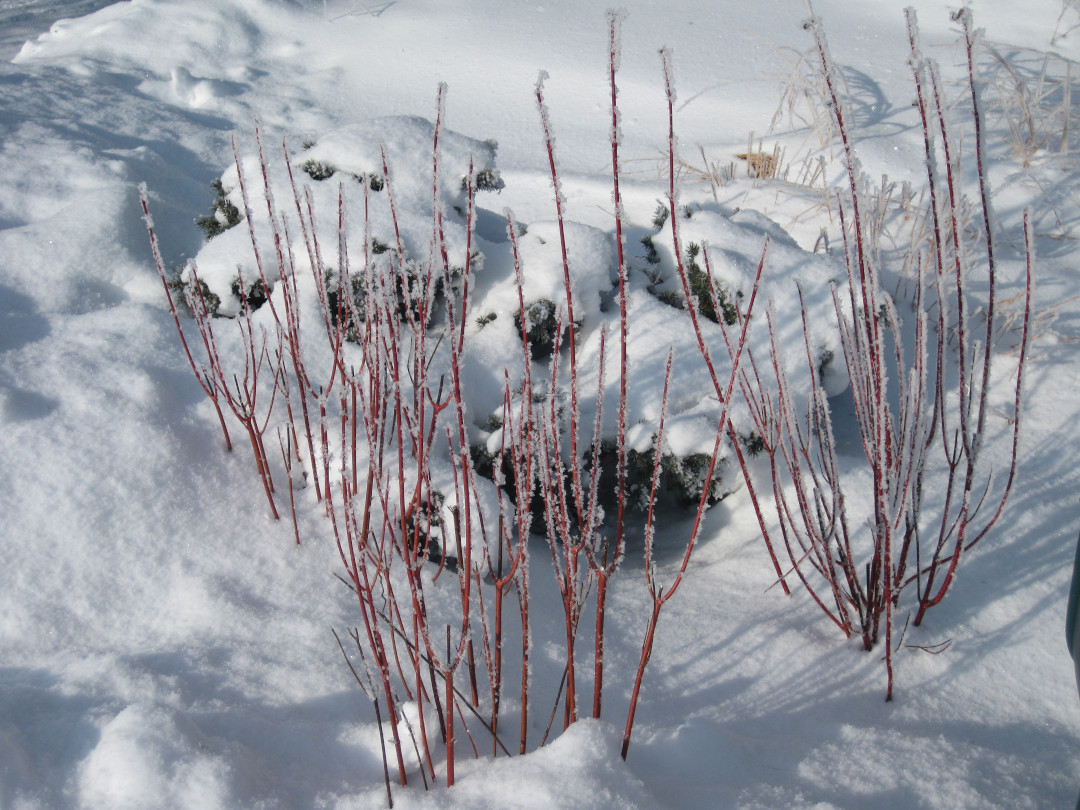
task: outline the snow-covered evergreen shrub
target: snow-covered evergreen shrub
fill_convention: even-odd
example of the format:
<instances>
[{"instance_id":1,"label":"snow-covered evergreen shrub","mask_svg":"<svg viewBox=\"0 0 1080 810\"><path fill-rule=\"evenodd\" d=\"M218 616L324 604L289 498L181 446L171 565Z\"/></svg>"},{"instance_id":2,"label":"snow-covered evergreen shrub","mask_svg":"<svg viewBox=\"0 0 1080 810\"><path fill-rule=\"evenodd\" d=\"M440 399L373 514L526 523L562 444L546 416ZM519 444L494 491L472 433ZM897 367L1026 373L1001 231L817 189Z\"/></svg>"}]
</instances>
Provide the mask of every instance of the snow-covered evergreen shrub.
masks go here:
<instances>
[{"instance_id":1,"label":"snow-covered evergreen shrub","mask_svg":"<svg viewBox=\"0 0 1080 810\"><path fill-rule=\"evenodd\" d=\"M705 490L705 481L711 457L698 451L679 455L669 450L662 454L660 461L660 473L661 495L669 505L680 509L697 504ZM656 454L654 434L650 448L643 450L632 448L627 453L627 483L630 506L641 510L647 507ZM726 469L725 459L720 464L721 469L715 470L709 484L707 503L712 506L730 494L734 481ZM604 442L601 448L600 461L602 473L601 488L613 491L616 485L615 472L616 451L613 442Z\"/></svg>"},{"instance_id":2,"label":"snow-covered evergreen shrub","mask_svg":"<svg viewBox=\"0 0 1080 810\"><path fill-rule=\"evenodd\" d=\"M565 343L567 331L564 325L561 335L557 335L558 328L557 307L553 301L545 297L526 305L524 311L519 309L515 314L515 321L519 323L523 316L526 324L526 335L532 360L539 361L549 358L554 350L557 337L561 345Z\"/></svg>"},{"instance_id":3,"label":"snow-covered evergreen shrub","mask_svg":"<svg viewBox=\"0 0 1080 810\"><path fill-rule=\"evenodd\" d=\"M398 318L416 318L425 283L433 283L437 302L444 299L449 278L455 303L469 308L464 357L469 413L486 415L475 422L474 461L481 476L494 477L499 432L484 421L501 409L503 369L520 378L522 359L522 314L508 242L490 229L469 233L467 187L471 159L473 188L488 195L505 187L496 164L496 144L443 130L440 140L440 187L433 197L431 142L433 123L415 117L390 117L327 133L286 156L294 174L279 160L268 160L269 180L283 211L311 208L316 226L323 230L318 257L299 225L290 225L293 244L287 258L300 281L305 325L327 321L333 329L348 312L344 339L355 343L367 310L367 285L397 267ZM742 295L765 233L773 237L773 262L803 278L814 279L811 309L818 324L822 368L837 349L825 282L837 274L829 264L798 249L776 225L749 211L732 216L721 210L679 207L679 225L691 294L702 315L716 324L736 325ZM630 421L639 425L633 452L644 470L653 456L659 406L660 340L694 354L689 331L674 326L688 317L686 297L678 282L668 210L659 206L643 243L646 252L631 264ZM277 283L274 259L259 157L249 153L217 179L216 222L231 222L247 205L255 216L251 225L257 244L264 245L260 272L247 227L219 229L194 260L211 314L233 316L258 307ZM610 307L616 280L616 250L612 235L568 219L563 229L571 275L575 343L586 363L579 373L583 408L595 407L599 368L595 368L600 332L615 330L616 314ZM531 361L549 366L557 342L565 369L569 335L560 234L555 221L517 224L525 321ZM715 407L706 378L691 376L674 382L668 437L662 452L662 485L675 500L689 502L700 496L701 460L711 455ZM721 463L710 486L710 503L733 489L738 474L733 466ZM448 273L428 277L434 242L437 212ZM605 406L601 441L614 441L615 413L610 400ZM458 289L467 251L475 282L469 291ZM426 311L429 327L438 331L443 315ZM644 492L649 482L645 473L628 483ZM737 408L733 415L747 436L752 430ZM342 273L348 274L350 295L341 298ZM318 265L322 292L311 282ZM340 223L340 239L324 235ZM297 183L297 203L285 203ZM190 285L190 268L181 277ZM473 204L484 206L483 194Z\"/></svg>"},{"instance_id":4,"label":"snow-covered evergreen shrub","mask_svg":"<svg viewBox=\"0 0 1080 810\"><path fill-rule=\"evenodd\" d=\"M267 287L261 279L255 279L250 281L244 280L243 285L238 275L231 284L230 291L233 297L247 306L250 310L256 310L266 303L268 296Z\"/></svg>"},{"instance_id":5,"label":"snow-covered evergreen shrub","mask_svg":"<svg viewBox=\"0 0 1080 810\"><path fill-rule=\"evenodd\" d=\"M231 200L220 179L216 179L212 183L215 194L210 214L196 218L195 223L203 232L207 241L241 222L241 212Z\"/></svg>"},{"instance_id":6,"label":"snow-covered evergreen shrub","mask_svg":"<svg viewBox=\"0 0 1080 810\"><path fill-rule=\"evenodd\" d=\"M269 155L259 134L255 152L238 156L219 182L222 209L243 210L246 227L220 230L184 272L211 371L192 365L225 426L223 404L246 430L272 514L276 517L275 466L264 437L278 435L298 542L296 487L301 481L324 507L354 592L366 606L363 620L403 634L405 614L373 614L370 599L403 585L413 613L412 647L420 652L419 625L429 666L444 678L446 704L452 707L455 671L475 668L471 598L485 599L484 581L505 594L519 563L526 571L531 532L545 532L566 618L566 723L577 718L575 650L580 615L595 585L595 716L600 716L604 594L624 555L628 508L643 507L647 584L654 602L648 634L651 639L660 609L677 588L700 532L704 510L732 489L740 452L727 441L748 434L754 423L734 395L742 380L730 369L746 351L766 352L770 337L738 292L757 296L767 253L770 273L807 291L792 310L793 295L782 296L782 322L791 326L808 314L823 356L837 347L830 283L839 275L833 262L806 253L765 217L680 205L672 183L667 213L657 216L644 258L626 255L622 213L617 183L615 233L573 221L565 210L540 78L537 92L556 203L553 220L519 225L507 211L504 237L480 194L502 189L494 144L450 132L443 125L442 89L436 122L402 117L379 119L323 135L297 152ZM656 502L677 508L697 504L682 567L671 587L655 585ZM427 610L447 608L441 584L426 603L424 561L449 567L453 557L461 593L457 652L431 639L449 625ZM236 335L225 341L215 337L210 315L236 316ZM527 588L521 588L524 690L528 690ZM624 757L649 647L644 644L623 744ZM388 659L379 666L400 760ZM453 765L453 712L444 713L448 766ZM724 341L728 349L701 363L699 353ZM812 388L806 374L792 370L795 390ZM682 295L678 310L657 298ZM616 58L612 16L612 99ZM372 643L371 655L384 656L382 643Z\"/></svg>"}]
</instances>

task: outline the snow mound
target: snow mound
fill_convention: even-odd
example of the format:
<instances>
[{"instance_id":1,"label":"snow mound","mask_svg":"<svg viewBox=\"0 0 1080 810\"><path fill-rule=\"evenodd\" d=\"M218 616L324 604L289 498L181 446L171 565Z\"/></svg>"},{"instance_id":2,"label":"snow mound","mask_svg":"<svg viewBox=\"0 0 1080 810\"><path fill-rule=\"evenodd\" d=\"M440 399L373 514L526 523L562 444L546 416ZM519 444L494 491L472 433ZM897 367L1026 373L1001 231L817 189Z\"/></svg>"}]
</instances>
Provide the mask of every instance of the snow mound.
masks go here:
<instances>
[{"instance_id":1,"label":"snow mound","mask_svg":"<svg viewBox=\"0 0 1080 810\"><path fill-rule=\"evenodd\" d=\"M181 712L159 705L131 705L124 709L102 729L99 741L80 768L79 795L82 807L121 810L181 809L208 810L233 806L235 776L230 760L216 750L221 747L201 732L194 722Z\"/></svg>"},{"instance_id":2,"label":"snow mound","mask_svg":"<svg viewBox=\"0 0 1080 810\"><path fill-rule=\"evenodd\" d=\"M394 807L409 810L448 810L464 807L498 807L507 810L608 810L613 807L634 810L660 807L644 785L618 756L622 733L604 721L583 720L576 723L550 744L526 757L462 760L458 767L459 775L451 791L394 790ZM377 806L381 794L373 790L358 801L342 800L337 809Z\"/></svg>"}]
</instances>

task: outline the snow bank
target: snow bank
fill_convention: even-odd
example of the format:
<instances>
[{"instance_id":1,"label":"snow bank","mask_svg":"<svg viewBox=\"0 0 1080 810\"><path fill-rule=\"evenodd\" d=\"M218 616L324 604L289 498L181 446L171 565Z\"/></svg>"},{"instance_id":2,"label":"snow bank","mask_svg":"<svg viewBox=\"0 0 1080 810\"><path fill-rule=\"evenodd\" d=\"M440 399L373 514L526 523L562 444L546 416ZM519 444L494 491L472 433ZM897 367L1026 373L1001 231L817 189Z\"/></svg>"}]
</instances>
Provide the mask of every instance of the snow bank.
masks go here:
<instances>
[{"instance_id":1,"label":"snow bank","mask_svg":"<svg viewBox=\"0 0 1080 810\"><path fill-rule=\"evenodd\" d=\"M291 205L281 140L294 170L315 159L338 170L322 183L302 175L317 201L328 263L336 259L336 187L345 181L351 256L363 243L356 173L369 172L385 142L415 256L427 259L432 194L429 153L438 82L449 83L442 195L454 257L465 257L459 183L467 152L500 171L505 189L479 198L474 315L501 314L483 327L471 321L465 359L471 418L481 423L501 403L502 370L519 359L504 209L519 217L529 290L563 301L549 186L531 87L543 66L568 203L571 266L582 325L583 408L592 407L599 329L610 320L613 245L610 183L596 172L609 164L603 2L513 6L493 0L348 4L348 16L323 16L324 5L245 0L131 0L62 23L36 16L32 31L0 15L0 41L13 52L12 30L37 36L0 68L0 659L0 806L18 808L139 807L372 807L384 802L378 731L328 629L353 627L359 617L319 509L304 491L298 518L305 545L295 548L290 524L271 522L246 447L226 455L214 417L179 348L140 220L136 185L145 180L170 271L197 257L208 278L223 284L252 259L243 225L206 243L191 221L207 212L218 177L239 205L229 146L234 136L259 206L252 118L260 116L280 211ZM805 596L779 597L749 501L736 492L712 510L682 591L664 612L627 763L615 750L648 611L637 538L611 590L604 722L581 722L538 751L515 759L458 757L458 785L394 789L397 807L1046 807L1072 804L1080 772L1080 710L1061 628L1077 522L1077 321L1075 163L1020 165L1002 149L991 166L1006 229L1023 203L1038 203L1040 314L1018 483L1007 526L972 553L948 599L898 646L898 699L884 706L880 661L835 637ZM635 448L647 449L659 411L663 361L675 346L669 441L678 452L699 448L717 414L683 312L656 296L673 286L673 254L650 220L664 189L654 170L667 133L655 48L674 44L682 157L727 163L767 130L793 55L806 49L801 5L694 1L658 13L634 2L626 23L620 87L631 269L630 338ZM723 189L686 181L682 242L707 246L719 281L744 294L767 233L772 241L762 303L772 299L785 344L800 339L791 283L799 279L814 317L813 347L835 353L826 292L842 271L836 257L812 252L821 227L834 227L820 192L739 178ZM865 166L901 179L922 147L913 124L902 17L864 0L816 2L855 99ZM1054 0L975 10L990 39L1072 56L1077 32L1049 41L1057 20L1077 21ZM925 48L947 62L955 35L940 1L919 2ZM690 526L672 509L658 534L658 567L666 583L674 576ZM540 646L531 667L538 691L552 702L563 670L554 651ZM534 582L535 632L563 621L553 584ZM54 20L100 4L19 1L0 13L48 9ZM813 142L814 132L778 133L785 145ZM386 218L376 209L373 234L387 242ZM658 248L657 266L637 240L647 234ZM990 415L993 430L1008 432L1007 415ZM537 742L547 716L528 729Z\"/></svg>"}]
</instances>

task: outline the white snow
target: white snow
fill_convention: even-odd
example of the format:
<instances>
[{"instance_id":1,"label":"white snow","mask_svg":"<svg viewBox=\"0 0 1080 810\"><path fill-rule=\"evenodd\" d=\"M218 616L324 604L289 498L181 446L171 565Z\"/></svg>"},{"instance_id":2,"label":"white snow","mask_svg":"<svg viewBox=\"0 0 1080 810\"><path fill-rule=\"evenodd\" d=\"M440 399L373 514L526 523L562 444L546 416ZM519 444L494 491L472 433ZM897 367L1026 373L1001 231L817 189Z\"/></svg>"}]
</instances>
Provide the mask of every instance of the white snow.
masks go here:
<instances>
[{"instance_id":1,"label":"white snow","mask_svg":"<svg viewBox=\"0 0 1080 810\"><path fill-rule=\"evenodd\" d=\"M384 806L383 761L373 708L348 671L333 636L360 622L328 524L310 488L298 490L299 547L289 518L272 522L240 428L227 454L213 410L187 366L151 256L136 189L143 182L169 270L195 260L200 276L225 300L238 265L248 283L257 277L245 224L206 242L192 220L208 212L217 178L243 213L231 143L240 155L260 245L271 244L254 134L259 120L277 209L296 218L286 167L312 192L326 268L338 265L337 198L343 189L351 267L363 264L363 188L352 175L380 175L383 146L409 256L428 259L433 205L431 146L439 83L447 83L438 198L451 266L464 264L467 234L461 179L469 168L499 170L504 189L480 192L473 247L484 255L474 273L463 371L470 429L492 449L499 435L481 426L503 407L504 368L520 378L522 358L506 211L521 225L524 300L566 301L551 185L534 91L540 69L561 173L581 363L582 434L592 435L600 330L608 329L604 435L613 433L618 370L606 3L406 0L127 0L18 0L0 7L0 111L0 808L343 808ZM1006 297L1020 295L1020 209L1033 206L1037 238L1036 334L1027 371L1018 481L1003 521L964 561L952 591L896 649L897 697L886 704L882 656L843 639L803 591L781 595L744 490L712 507L682 588L663 612L626 762L618 749L649 609L638 534L609 593L604 719L581 721L537 748L559 685L562 615L543 544L532 549L533 750L521 757L474 755L459 728L456 785L425 788L413 754L408 788L394 784L395 808L496 808L1040 808L1071 806L1080 788L1080 701L1064 637L1064 610L1080 515L1076 448L1080 442L1080 280L1077 276L1080 18L1075 3L974 4L975 23L1018 76L1071 72L1071 113L1050 97L1043 145L1020 155L990 87L989 144ZM633 273L629 300L631 445L648 449L659 417L667 349L676 352L664 444L675 453L710 452L719 409L684 314L651 293L679 291L667 222L658 232L651 220L666 191L667 115L658 47L672 47L682 176L680 240L706 246L715 275L732 291L748 293L766 234L771 240L755 321L772 301L796 390L809 387L795 281L803 286L817 361L833 354L822 381L831 395L846 387L828 282L845 283L835 205L820 189L844 182L839 146L793 122L781 100L811 42L801 2L629 0L623 25L619 91L623 200ZM872 0L819 0L814 4L847 83L860 159L869 179L920 182L923 160L902 10ZM951 3L917 1L924 53L942 62L951 97L965 90ZM669 507L657 528L658 576L675 578L691 520ZM789 173L775 180L749 177L743 160L749 137L767 153L779 144ZM371 192L370 235L385 245L394 239L386 192ZM318 335L309 257L296 237L306 323ZM581 706L591 703L591 625L579 645ZM1009 436L1009 405L990 414L993 438ZM1002 332L1002 373L1015 361L1016 333ZM735 174L716 187L704 179L705 160ZM337 171L315 182L301 168L312 159ZM826 166L812 186L797 181L820 155ZM649 264L639 238L652 235L660 263ZM755 355L768 357L767 334L751 330ZM716 356L724 354L718 326L705 323ZM235 345L232 320L220 321L223 346ZM963 170L969 183L973 143L964 140ZM750 416L737 404L731 417L743 432ZM481 500L494 513L495 491L484 483ZM432 605L457 596L432 586Z\"/></svg>"}]
</instances>

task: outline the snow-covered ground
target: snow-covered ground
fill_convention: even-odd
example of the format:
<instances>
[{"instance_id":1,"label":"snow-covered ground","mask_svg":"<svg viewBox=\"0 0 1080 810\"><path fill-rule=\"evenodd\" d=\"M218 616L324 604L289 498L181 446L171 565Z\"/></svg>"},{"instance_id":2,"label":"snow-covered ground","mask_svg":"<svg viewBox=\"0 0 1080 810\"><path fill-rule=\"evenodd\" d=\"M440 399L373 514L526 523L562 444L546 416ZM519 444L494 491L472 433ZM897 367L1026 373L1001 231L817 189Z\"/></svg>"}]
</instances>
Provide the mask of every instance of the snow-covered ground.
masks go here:
<instances>
[{"instance_id":1,"label":"snow-covered ground","mask_svg":"<svg viewBox=\"0 0 1080 810\"><path fill-rule=\"evenodd\" d=\"M498 268L497 220L508 206L524 225L553 219L551 190L533 88L542 68L569 213L597 245L612 232L605 3L407 0L135 0L119 3L13 0L0 7L0 102L0 808L378 807L386 801L374 713L351 677L332 634L359 622L331 535L308 490L301 492L299 547L290 521L272 522L246 447L225 454L216 420L184 358L151 256L136 187L145 182L168 268L221 251L194 226L237 150L252 155L256 115L267 142L329 149L334 139L387 115L434 118L438 83L447 83L446 127L470 138L495 140L504 190L481 198L480 232ZM1064 638L1066 593L1080 517L1078 493L1080 281L1076 271L1080 181L1077 158L1080 15L1074 2L974 3L975 20L1007 66L1034 87L1044 64L1052 77L1071 74L1072 106L1045 150L1022 159L1000 118L987 117L1007 295L1018 294L1019 209L1035 207L1038 325L1028 372L1017 484L1003 521L965 561L949 595L897 649L897 697L885 704L882 657L842 638L804 592L780 596L746 493L738 491L712 509L684 585L663 613L626 762L618 751L647 613L639 546L633 546L611 592L604 720L582 721L525 757L473 758L459 739L456 786L394 788L395 807L1042 808L1071 806L1080 787L1080 703ZM763 290L782 307L823 226L839 241L822 196L793 182L811 154L830 156L814 133L774 118L799 56L812 45L803 4L790 0L632 1L624 23L619 80L626 207L635 259L665 185L660 170L668 130L658 47L673 48L680 150L688 164L736 162L751 136L786 150L789 182L736 177L718 190L691 174L682 185L682 202L731 212L740 227L787 231ZM815 4L852 93L859 155L869 176L920 182L922 154L902 12L876 0L823 0ZM962 57L948 3L917 2L925 53L941 62L953 96L961 95ZM557 636L536 629L537 741L559 685ZM671 512L658 532L660 574L670 581L681 556L687 521ZM535 622L562 622L552 583L535 574ZM655 328L655 353L687 337ZM828 163L827 179L839 189L843 179L839 159ZM999 412L993 430L1007 435L1007 413Z\"/></svg>"}]
</instances>

